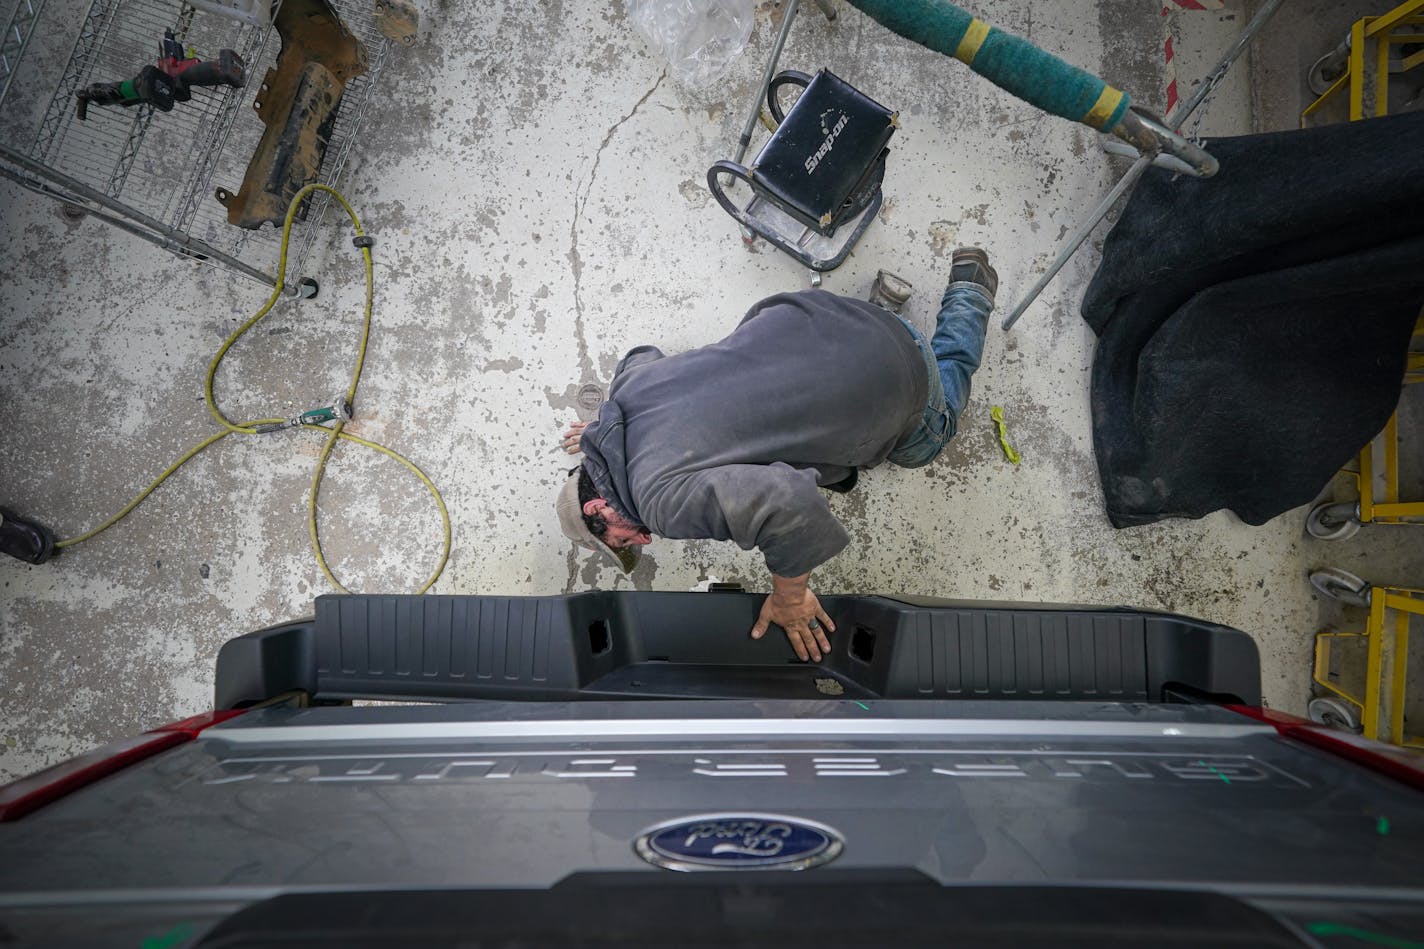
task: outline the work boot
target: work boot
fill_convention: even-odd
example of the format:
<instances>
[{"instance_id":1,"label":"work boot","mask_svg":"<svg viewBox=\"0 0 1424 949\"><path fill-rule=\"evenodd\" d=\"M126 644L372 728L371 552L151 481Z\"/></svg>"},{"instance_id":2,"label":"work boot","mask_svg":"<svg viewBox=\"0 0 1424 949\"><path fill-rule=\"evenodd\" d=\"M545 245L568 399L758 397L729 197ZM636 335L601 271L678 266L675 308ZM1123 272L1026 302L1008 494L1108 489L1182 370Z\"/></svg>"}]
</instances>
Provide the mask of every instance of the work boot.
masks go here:
<instances>
[{"instance_id":1,"label":"work boot","mask_svg":"<svg viewBox=\"0 0 1424 949\"><path fill-rule=\"evenodd\" d=\"M55 556L54 536L42 525L20 518L7 508L0 508L0 553L4 553L31 564L41 564Z\"/></svg>"},{"instance_id":2,"label":"work boot","mask_svg":"<svg viewBox=\"0 0 1424 949\"><path fill-rule=\"evenodd\" d=\"M952 263L949 283L966 282L975 284L982 288L992 302L994 298L998 283L997 273L989 263L987 252L979 247L961 247L952 252Z\"/></svg>"},{"instance_id":3,"label":"work boot","mask_svg":"<svg viewBox=\"0 0 1424 949\"><path fill-rule=\"evenodd\" d=\"M913 290L913 285L894 274L882 269L878 271L876 279L868 298L869 301L896 314L901 313Z\"/></svg>"}]
</instances>

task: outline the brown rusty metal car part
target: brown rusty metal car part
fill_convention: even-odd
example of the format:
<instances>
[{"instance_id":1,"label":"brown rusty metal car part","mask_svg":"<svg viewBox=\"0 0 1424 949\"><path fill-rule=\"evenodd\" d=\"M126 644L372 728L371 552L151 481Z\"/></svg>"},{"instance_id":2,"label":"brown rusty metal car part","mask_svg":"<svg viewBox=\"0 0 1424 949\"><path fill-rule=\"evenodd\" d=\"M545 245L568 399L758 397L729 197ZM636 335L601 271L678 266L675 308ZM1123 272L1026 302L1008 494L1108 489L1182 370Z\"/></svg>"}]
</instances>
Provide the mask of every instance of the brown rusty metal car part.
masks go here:
<instances>
[{"instance_id":1,"label":"brown rusty metal car part","mask_svg":"<svg viewBox=\"0 0 1424 949\"><path fill-rule=\"evenodd\" d=\"M220 187L215 196L227 208L229 224L253 230L265 223L280 224L294 195L303 187L317 181L346 84L367 70L367 51L361 41L348 31L327 0L283 0L274 22L282 43L275 68L268 70L253 105L266 129L248 165L241 188L236 195Z\"/></svg>"}]
</instances>

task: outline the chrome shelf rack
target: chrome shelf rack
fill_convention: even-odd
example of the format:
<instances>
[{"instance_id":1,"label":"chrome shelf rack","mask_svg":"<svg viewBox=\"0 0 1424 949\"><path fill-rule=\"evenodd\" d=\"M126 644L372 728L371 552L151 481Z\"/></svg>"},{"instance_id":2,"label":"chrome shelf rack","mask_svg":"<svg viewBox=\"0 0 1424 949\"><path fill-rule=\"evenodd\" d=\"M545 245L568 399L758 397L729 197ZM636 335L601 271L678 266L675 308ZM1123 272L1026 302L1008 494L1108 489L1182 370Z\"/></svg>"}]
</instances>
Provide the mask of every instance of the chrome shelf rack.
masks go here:
<instances>
[{"instance_id":1,"label":"chrome shelf rack","mask_svg":"<svg viewBox=\"0 0 1424 949\"><path fill-rule=\"evenodd\" d=\"M93 0L77 29L67 61L53 49L37 51L36 30L56 30L57 0L17 0L0 39L0 175L182 256L215 263L274 286L281 228L265 225L255 231L232 226L213 192L218 184L236 191L264 129L252 106L263 76L274 64L282 43L272 24L257 26L197 9L180 0ZM248 68L246 88L196 87L190 100L165 113L146 105L129 108L90 106L85 122L75 116L76 93L90 83L128 79L155 60L166 28L204 59L227 47L237 51ZM329 0L348 30L367 46L368 71L347 84L319 177L322 183L335 184L358 134L391 45L378 28L372 0ZM286 285L294 294L316 285L299 277L330 202L329 194L314 195L305 221L294 223ZM42 114L35 106L47 91L50 99ZM28 151L16 146L29 137Z\"/></svg>"}]
</instances>

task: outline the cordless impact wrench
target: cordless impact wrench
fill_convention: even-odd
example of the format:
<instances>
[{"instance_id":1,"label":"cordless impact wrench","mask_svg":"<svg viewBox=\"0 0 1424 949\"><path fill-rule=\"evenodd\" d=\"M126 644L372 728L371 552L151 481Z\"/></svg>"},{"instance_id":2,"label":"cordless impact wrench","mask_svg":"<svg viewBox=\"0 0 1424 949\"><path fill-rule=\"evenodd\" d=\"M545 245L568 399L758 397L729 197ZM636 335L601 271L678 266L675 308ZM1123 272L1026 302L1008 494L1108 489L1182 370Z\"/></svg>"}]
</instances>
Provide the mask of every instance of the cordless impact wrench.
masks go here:
<instances>
[{"instance_id":1,"label":"cordless impact wrench","mask_svg":"<svg viewBox=\"0 0 1424 949\"><path fill-rule=\"evenodd\" d=\"M149 104L161 111L170 112L176 102L185 102L191 99L191 87L225 85L240 89L245 83L245 66L240 56L233 49L221 49L216 60L201 60L186 50L171 30L166 30L160 46L160 58L156 65L147 65L132 79L119 82L92 83L77 93L76 115L79 120L86 120L88 104L115 105L127 108L142 104Z\"/></svg>"}]
</instances>

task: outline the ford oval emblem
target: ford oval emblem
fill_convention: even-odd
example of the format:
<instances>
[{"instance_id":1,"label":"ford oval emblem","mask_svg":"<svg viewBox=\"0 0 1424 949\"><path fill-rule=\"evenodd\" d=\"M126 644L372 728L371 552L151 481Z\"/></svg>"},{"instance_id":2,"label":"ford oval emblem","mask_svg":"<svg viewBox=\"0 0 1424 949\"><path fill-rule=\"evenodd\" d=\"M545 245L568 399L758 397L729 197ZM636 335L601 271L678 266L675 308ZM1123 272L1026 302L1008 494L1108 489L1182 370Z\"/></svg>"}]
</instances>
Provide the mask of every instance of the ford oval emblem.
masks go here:
<instances>
[{"instance_id":1,"label":"ford oval emblem","mask_svg":"<svg viewBox=\"0 0 1424 949\"><path fill-rule=\"evenodd\" d=\"M799 870L824 864L836 858L843 849L843 840L837 832L825 825L778 815L754 814L711 814L684 818L651 827L635 840L635 850L644 859L657 866L679 871L768 869Z\"/></svg>"}]
</instances>

